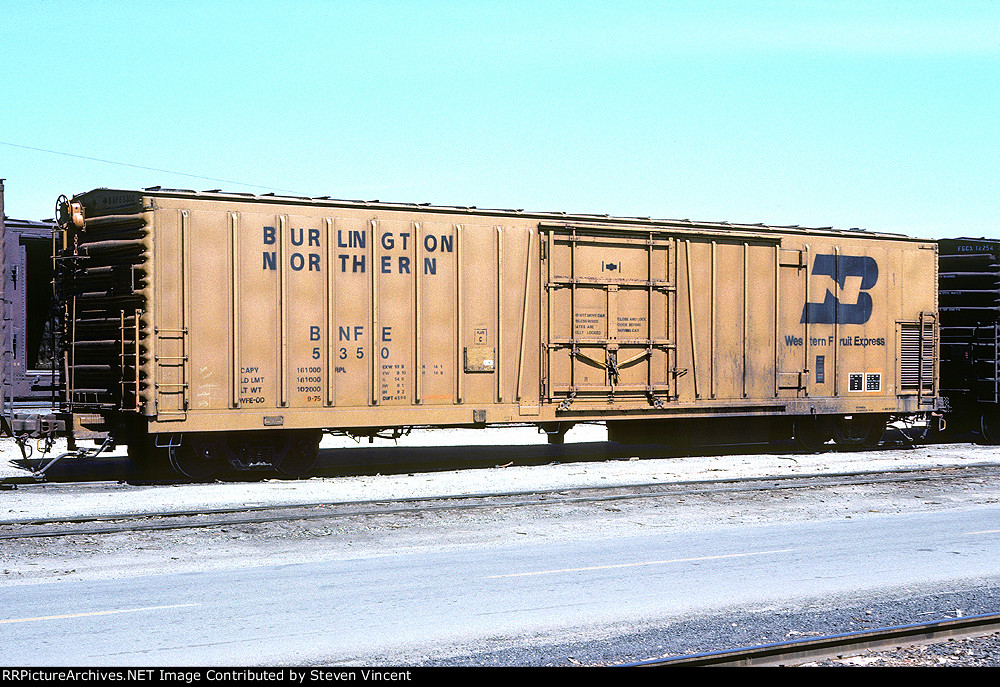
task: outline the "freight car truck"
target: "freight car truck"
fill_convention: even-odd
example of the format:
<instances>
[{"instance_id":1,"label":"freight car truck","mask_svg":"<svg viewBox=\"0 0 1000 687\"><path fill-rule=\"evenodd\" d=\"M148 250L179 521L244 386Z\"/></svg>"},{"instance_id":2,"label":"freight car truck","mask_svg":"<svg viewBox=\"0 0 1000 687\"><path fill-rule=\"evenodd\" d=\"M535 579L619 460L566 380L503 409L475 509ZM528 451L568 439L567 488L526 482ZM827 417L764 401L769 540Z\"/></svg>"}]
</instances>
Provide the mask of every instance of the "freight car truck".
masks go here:
<instances>
[{"instance_id":1,"label":"freight car truck","mask_svg":"<svg viewBox=\"0 0 1000 687\"><path fill-rule=\"evenodd\" d=\"M845 445L872 445L892 418L926 416L941 410L938 384L937 245L901 236L850 231L249 195L153 188L141 191L101 189L59 200L55 284L62 315L62 421L72 437L125 442L134 461L152 470L165 466L196 479L223 468L267 468L300 475L314 463L322 431L362 436L417 427L479 427L508 424L537 425L556 441L575 423L606 421L612 440L742 444L792 438L815 450L831 439Z\"/></svg>"}]
</instances>

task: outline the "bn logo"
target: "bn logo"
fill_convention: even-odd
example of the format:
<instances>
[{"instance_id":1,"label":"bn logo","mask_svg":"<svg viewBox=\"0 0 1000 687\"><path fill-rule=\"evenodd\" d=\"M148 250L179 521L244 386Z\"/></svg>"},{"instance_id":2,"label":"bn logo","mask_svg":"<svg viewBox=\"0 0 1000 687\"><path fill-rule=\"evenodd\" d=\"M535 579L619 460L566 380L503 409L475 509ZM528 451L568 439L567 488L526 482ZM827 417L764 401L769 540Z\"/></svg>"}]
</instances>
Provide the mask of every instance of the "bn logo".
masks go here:
<instances>
[{"instance_id":1,"label":"bn logo","mask_svg":"<svg viewBox=\"0 0 1000 687\"><path fill-rule=\"evenodd\" d=\"M878 279L878 265L873 258L865 256L829 255L820 254L815 257L812 272L812 276L829 276L838 286L840 294L845 288L848 278L860 278L860 284L856 303L842 303L837 295L827 288L823 302L819 303L806 302L802 314L801 323L820 324L865 324L871 316L873 308L872 296L866 292L874 286Z\"/></svg>"}]
</instances>

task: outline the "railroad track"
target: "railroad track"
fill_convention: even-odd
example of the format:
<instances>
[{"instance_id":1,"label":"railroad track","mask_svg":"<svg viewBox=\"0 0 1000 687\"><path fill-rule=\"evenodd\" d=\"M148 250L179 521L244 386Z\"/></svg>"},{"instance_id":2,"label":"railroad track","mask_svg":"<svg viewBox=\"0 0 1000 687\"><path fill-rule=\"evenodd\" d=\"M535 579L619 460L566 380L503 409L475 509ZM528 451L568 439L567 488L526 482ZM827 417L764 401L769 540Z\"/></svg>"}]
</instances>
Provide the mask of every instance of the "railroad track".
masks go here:
<instances>
[{"instance_id":1,"label":"railroad track","mask_svg":"<svg viewBox=\"0 0 1000 687\"><path fill-rule=\"evenodd\" d=\"M1000 631L1000 614L988 614L884 628L874 630L834 635L728 650L655 659L626 664L631 667L714 666L787 666L852 655L867 650L882 650L952 638L974 637Z\"/></svg>"},{"instance_id":2,"label":"railroad track","mask_svg":"<svg viewBox=\"0 0 1000 687\"><path fill-rule=\"evenodd\" d=\"M67 517L0 520L0 540L7 540L84 535L99 535L125 532L201 528L294 521L494 508L511 508L564 504L599 503L680 496L875 484L1000 477L1000 463L976 466L869 471L775 477L754 477L738 479L608 486L551 490L405 498L393 500L317 503L143 512Z\"/></svg>"}]
</instances>

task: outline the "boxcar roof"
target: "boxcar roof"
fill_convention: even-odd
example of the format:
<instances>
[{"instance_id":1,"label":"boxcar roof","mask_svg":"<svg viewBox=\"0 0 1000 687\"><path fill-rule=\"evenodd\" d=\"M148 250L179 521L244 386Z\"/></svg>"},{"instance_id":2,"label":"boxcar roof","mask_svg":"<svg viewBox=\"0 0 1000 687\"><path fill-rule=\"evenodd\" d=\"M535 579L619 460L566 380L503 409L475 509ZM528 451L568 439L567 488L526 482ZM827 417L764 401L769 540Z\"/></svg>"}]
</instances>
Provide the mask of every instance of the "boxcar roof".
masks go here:
<instances>
[{"instance_id":1,"label":"boxcar roof","mask_svg":"<svg viewBox=\"0 0 1000 687\"><path fill-rule=\"evenodd\" d=\"M156 186L140 190L100 188L76 195L74 199L100 193L130 193L148 197L187 198L208 201L234 201L246 203L274 203L305 206L404 211L439 214L480 215L495 217L518 217L563 225L574 222L611 225L642 225L654 228L670 227L701 230L768 232L802 232L929 242L902 234L871 231L859 228L839 229L832 227L808 227L797 225L769 225L761 223L740 223L724 221L705 221L685 219L661 219L642 216L632 217L597 214L488 208L472 206L453 206L418 203L385 202L378 200L360 200L336 199L328 196L306 197L287 195L225 192L220 189L201 191L167 188Z\"/></svg>"}]
</instances>

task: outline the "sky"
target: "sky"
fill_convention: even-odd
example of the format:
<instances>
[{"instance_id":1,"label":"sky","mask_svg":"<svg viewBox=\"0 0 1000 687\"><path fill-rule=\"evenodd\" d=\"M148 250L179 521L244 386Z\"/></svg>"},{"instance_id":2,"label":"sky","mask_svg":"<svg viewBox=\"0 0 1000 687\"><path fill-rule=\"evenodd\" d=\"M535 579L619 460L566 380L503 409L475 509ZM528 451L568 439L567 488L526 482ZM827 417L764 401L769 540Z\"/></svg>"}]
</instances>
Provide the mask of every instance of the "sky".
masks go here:
<instances>
[{"instance_id":1,"label":"sky","mask_svg":"<svg viewBox=\"0 0 1000 687\"><path fill-rule=\"evenodd\" d=\"M78 1L0 0L0 178L5 178L5 214L22 219L50 218L57 198L97 188L164 187L631 216L864 229L931 237L1000 235L1000 2L771 1L629 2L294 0Z\"/></svg>"}]
</instances>

